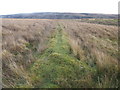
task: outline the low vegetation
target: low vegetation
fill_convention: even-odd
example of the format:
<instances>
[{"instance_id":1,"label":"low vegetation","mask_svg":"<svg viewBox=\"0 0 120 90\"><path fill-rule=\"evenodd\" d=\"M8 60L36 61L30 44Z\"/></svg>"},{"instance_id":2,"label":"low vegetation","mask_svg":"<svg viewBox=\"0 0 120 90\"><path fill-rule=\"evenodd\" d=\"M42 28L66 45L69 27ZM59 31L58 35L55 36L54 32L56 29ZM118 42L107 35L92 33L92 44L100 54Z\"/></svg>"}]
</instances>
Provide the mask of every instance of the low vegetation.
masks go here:
<instances>
[{"instance_id":1,"label":"low vegetation","mask_svg":"<svg viewBox=\"0 0 120 90\"><path fill-rule=\"evenodd\" d=\"M109 25L105 25L93 24L83 22L79 22L79 20L56 20L26 19L3 19L3 33L2 31L3 37L3 50L2 54L3 58L3 87L22 88L118 88L119 84L120 76L119 78L120 71L118 65L118 45L117 41L118 41L117 35L118 31L116 26Z\"/></svg>"},{"instance_id":2,"label":"low vegetation","mask_svg":"<svg viewBox=\"0 0 120 90\"><path fill-rule=\"evenodd\" d=\"M110 25L118 26L118 19L96 19L98 18L94 19L95 18L91 19L82 19L79 21L84 22L97 24Z\"/></svg>"}]
</instances>

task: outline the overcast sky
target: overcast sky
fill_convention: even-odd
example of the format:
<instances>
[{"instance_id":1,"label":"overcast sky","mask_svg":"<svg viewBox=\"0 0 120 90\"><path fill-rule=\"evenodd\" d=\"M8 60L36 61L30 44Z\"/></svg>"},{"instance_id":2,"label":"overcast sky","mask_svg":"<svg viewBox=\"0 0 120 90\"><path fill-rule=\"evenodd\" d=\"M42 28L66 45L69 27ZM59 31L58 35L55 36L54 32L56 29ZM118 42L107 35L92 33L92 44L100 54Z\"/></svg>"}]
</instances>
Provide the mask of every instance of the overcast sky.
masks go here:
<instances>
[{"instance_id":1,"label":"overcast sky","mask_svg":"<svg viewBox=\"0 0 120 90\"><path fill-rule=\"evenodd\" d=\"M0 0L0 15L10 14L23 13L40 12L67 12L88 13L95 13L112 14L117 14L118 12L118 1L120 0Z\"/></svg>"}]
</instances>

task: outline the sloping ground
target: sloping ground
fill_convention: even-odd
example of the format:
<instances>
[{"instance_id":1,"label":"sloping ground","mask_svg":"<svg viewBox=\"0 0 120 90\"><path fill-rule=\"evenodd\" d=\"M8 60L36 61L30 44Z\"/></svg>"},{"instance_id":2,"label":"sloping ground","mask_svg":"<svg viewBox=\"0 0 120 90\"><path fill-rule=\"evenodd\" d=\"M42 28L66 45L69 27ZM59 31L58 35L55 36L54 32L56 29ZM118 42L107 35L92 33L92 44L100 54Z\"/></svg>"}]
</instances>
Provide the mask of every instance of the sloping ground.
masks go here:
<instances>
[{"instance_id":1,"label":"sloping ground","mask_svg":"<svg viewBox=\"0 0 120 90\"><path fill-rule=\"evenodd\" d=\"M24 62L29 59L26 56L27 54L28 56L28 52L23 52L23 55L16 47L17 54L10 51L14 51L9 47L5 46L7 44L3 43L3 47L8 52L3 51L3 77L4 87L31 88L79 88L87 87L90 88L94 87L97 88L116 88L119 86L119 82L120 76L119 78L120 71L118 67L118 54L117 35L118 31L116 26L112 26L102 25L83 23L79 22L76 20L55 20L51 21L47 20L37 21L31 20L31 24L28 24L27 19L26 21L26 25L30 25L28 29L25 28L24 30L29 31L30 26L31 28L31 33L27 32L34 37L33 42L30 41L25 39L27 42L25 45L26 48L31 51L31 56L32 54L33 59L30 58L30 60L34 60L30 63L28 63ZM40 35L37 32L43 27L41 26L47 27L49 28L42 29L43 33L45 32L45 34L41 34L40 38L36 38ZM15 29L11 28L10 27L8 21L6 21L7 25L3 23L3 28L6 30L6 27L11 29L11 31ZM8 38L4 33L8 33L10 31L7 29L8 31L3 31L3 35L4 36L3 41L8 43L7 39L4 38ZM42 45L47 47L39 50L38 45ZM20 60L19 55L25 56L25 57L23 57L23 61ZM36 33L32 32L33 28L33 27L37 29ZM11 26L18 25L18 21L17 24L11 24ZM44 44L40 42L42 37ZM33 21L34 23L39 22L38 24L33 25ZM28 67L23 67L24 63L27 63L24 65ZM19 25L21 25L20 22L22 21L19 21ZM15 31L17 30L19 31L18 27ZM16 36L16 32L12 32L15 34ZM10 56L15 56L14 58ZM18 42L17 40L14 42ZM21 63L19 63L19 59ZM8 61L7 63L4 61ZM29 36L24 35L27 37ZM22 34L21 32L20 35ZM46 39L46 44L45 42Z\"/></svg>"}]
</instances>

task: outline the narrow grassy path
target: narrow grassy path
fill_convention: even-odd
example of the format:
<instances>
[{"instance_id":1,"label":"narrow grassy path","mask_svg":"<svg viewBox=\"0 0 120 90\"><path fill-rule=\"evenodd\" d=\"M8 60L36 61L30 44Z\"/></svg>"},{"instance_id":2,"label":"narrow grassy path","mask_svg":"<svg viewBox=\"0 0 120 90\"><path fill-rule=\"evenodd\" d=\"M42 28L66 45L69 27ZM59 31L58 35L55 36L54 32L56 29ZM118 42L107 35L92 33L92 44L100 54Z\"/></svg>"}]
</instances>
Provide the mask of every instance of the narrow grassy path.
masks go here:
<instances>
[{"instance_id":1,"label":"narrow grassy path","mask_svg":"<svg viewBox=\"0 0 120 90\"><path fill-rule=\"evenodd\" d=\"M56 31L54 36L49 42L49 48L40 56L39 60L36 61L31 68L31 73L34 73L36 77L34 79L34 87L39 88L63 88L67 87L68 88L79 87L83 87L85 83L88 87L93 83L88 83L87 79L85 79L89 74L94 72L95 70L81 61L76 59L76 58L71 55L72 52L71 52L67 37L67 36L62 28L62 26L58 25L56 29Z\"/></svg>"}]
</instances>

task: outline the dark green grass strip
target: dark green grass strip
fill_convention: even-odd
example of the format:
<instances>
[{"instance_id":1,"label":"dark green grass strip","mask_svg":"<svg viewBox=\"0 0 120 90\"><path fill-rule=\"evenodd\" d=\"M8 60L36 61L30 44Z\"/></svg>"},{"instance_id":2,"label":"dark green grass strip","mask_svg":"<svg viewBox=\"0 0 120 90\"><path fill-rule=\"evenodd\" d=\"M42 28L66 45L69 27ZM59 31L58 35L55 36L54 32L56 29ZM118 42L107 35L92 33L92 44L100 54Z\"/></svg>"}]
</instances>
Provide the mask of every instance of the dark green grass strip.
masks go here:
<instances>
[{"instance_id":1,"label":"dark green grass strip","mask_svg":"<svg viewBox=\"0 0 120 90\"><path fill-rule=\"evenodd\" d=\"M92 83L88 83L88 81L84 79L87 76L96 71L94 69L87 65L83 62L79 60L78 60L74 57L71 54L70 48L66 34L63 31L62 26L59 25L56 29L56 31L55 35L49 42L49 48L40 56L39 60L36 61L31 68L31 72L35 74L37 79L35 80L37 81L34 85L34 87L41 88L71 88L84 87L84 84L89 87L93 84Z\"/></svg>"}]
</instances>

